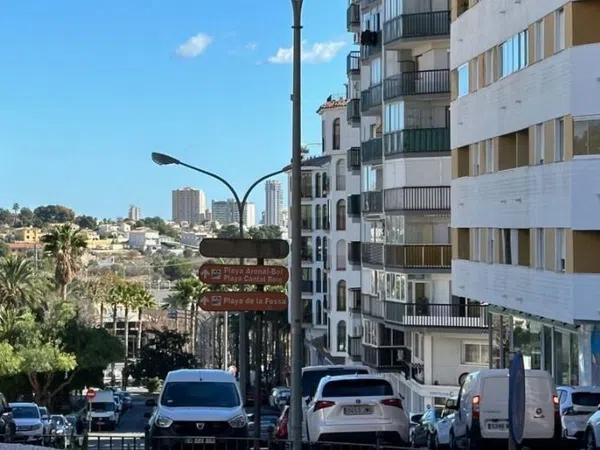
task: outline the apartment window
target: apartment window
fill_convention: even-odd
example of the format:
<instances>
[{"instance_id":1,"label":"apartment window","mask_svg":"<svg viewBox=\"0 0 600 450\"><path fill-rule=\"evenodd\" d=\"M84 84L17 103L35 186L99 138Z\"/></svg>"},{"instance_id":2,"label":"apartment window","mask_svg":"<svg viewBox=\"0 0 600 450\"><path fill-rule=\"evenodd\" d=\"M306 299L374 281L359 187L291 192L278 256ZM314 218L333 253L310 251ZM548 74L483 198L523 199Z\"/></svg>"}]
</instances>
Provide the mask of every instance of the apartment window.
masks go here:
<instances>
[{"instance_id":1,"label":"apartment window","mask_svg":"<svg viewBox=\"0 0 600 450\"><path fill-rule=\"evenodd\" d=\"M543 227L536 230L535 253L535 268L544 270L545 254L545 244L544 239L545 235Z\"/></svg>"},{"instance_id":2,"label":"apartment window","mask_svg":"<svg viewBox=\"0 0 600 450\"><path fill-rule=\"evenodd\" d=\"M488 347L488 343L476 343L464 342L462 348L462 364L469 365L484 365L488 364L489 356Z\"/></svg>"},{"instance_id":3,"label":"apartment window","mask_svg":"<svg viewBox=\"0 0 600 450\"><path fill-rule=\"evenodd\" d=\"M555 158L554 158L556 162L563 161L564 159L564 119L560 118L555 120Z\"/></svg>"},{"instance_id":4,"label":"apartment window","mask_svg":"<svg viewBox=\"0 0 600 450\"><path fill-rule=\"evenodd\" d=\"M320 300L317 300L316 302L315 313L316 315L315 320L315 324L317 325L321 325L322 323L322 304Z\"/></svg>"},{"instance_id":5,"label":"apartment window","mask_svg":"<svg viewBox=\"0 0 600 450\"><path fill-rule=\"evenodd\" d=\"M400 130L404 128L404 114L403 103L385 103L385 116L384 129L385 133L388 133Z\"/></svg>"},{"instance_id":6,"label":"apartment window","mask_svg":"<svg viewBox=\"0 0 600 450\"><path fill-rule=\"evenodd\" d=\"M512 237L511 229L503 229L502 232L502 248L501 246L502 251L501 258L502 258L501 263L506 264L512 264L512 248L511 235Z\"/></svg>"},{"instance_id":7,"label":"apartment window","mask_svg":"<svg viewBox=\"0 0 600 450\"><path fill-rule=\"evenodd\" d=\"M328 204L324 204L323 206L322 204L322 228L325 230L329 230L330 226L329 215L328 208Z\"/></svg>"},{"instance_id":8,"label":"apartment window","mask_svg":"<svg viewBox=\"0 0 600 450\"><path fill-rule=\"evenodd\" d=\"M341 119L337 118L333 120L332 129L333 136L332 143L332 149L335 150L339 150L340 148L340 120Z\"/></svg>"},{"instance_id":9,"label":"apartment window","mask_svg":"<svg viewBox=\"0 0 600 450\"><path fill-rule=\"evenodd\" d=\"M556 271L561 272L566 272L566 250L565 229L557 228L555 234L555 254L556 252L555 265Z\"/></svg>"},{"instance_id":10,"label":"apartment window","mask_svg":"<svg viewBox=\"0 0 600 450\"><path fill-rule=\"evenodd\" d=\"M342 231L346 229L346 203L344 199L337 201L336 208L336 230L340 230Z\"/></svg>"},{"instance_id":11,"label":"apartment window","mask_svg":"<svg viewBox=\"0 0 600 450\"><path fill-rule=\"evenodd\" d=\"M303 236L301 239L301 256L303 261L311 261L313 260L313 256L312 241L310 237Z\"/></svg>"},{"instance_id":12,"label":"apartment window","mask_svg":"<svg viewBox=\"0 0 600 450\"><path fill-rule=\"evenodd\" d=\"M489 139L484 142L485 160L485 165L486 173L491 173L495 171L495 167L494 160L495 162L494 147L494 143L493 139Z\"/></svg>"},{"instance_id":13,"label":"apartment window","mask_svg":"<svg viewBox=\"0 0 600 450\"><path fill-rule=\"evenodd\" d=\"M458 68L458 97L466 96L469 92L469 65L470 64L466 63Z\"/></svg>"},{"instance_id":14,"label":"apartment window","mask_svg":"<svg viewBox=\"0 0 600 450\"><path fill-rule=\"evenodd\" d=\"M301 208L301 221L302 229L308 231L312 230L312 206L310 205L302 205Z\"/></svg>"},{"instance_id":15,"label":"apartment window","mask_svg":"<svg viewBox=\"0 0 600 450\"><path fill-rule=\"evenodd\" d=\"M477 177L480 173L480 149L478 144L473 144L470 148L473 153L472 162L473 165L472 170L472 175Z\"/></svg>"},{"instance_id":16,"label":"apartment window","mask_svg":"<svg viewBox=\"0 0 600 450\"><path fill-rule=\"evenodd\" d=\"M485 53L484 58L484 82L486 86L494 82L495 65L494 62L494 50L490 49Z\"/></svg>"},{"instance_id":17,"label":"apartment window","mask_svg":"<svg viewBox=\"0 0 600 450\"><path fill-rule=\"evenodd\" d=\"M316 250L315 255L316 253L316 258L315 256L316 261L321 261L322 259L322 250L323 250L322 246L322 242L321 237L317 237L316 240L316 245L315 243ZM319 210L318 206L317 208L317 212Z\"/></svg>"},{"instance_id":18,"label":"apartment window","mask_svg":"<svg viewBox=\"0 0 600 450\"><path fill-rule=\"evenodd\" d=\"M301 174L301 189L302 197L307 198L312 198L312 174L309 172L305 172Z\"/></svg>"},{"instance_id":19,"label":"apartment window","mask_svg":"<svg viewBox=\"0 0 600 450\"><path fill-rule=\"evenodd\" d=\"M346 264L347 258L346 256L347 252L347 248L345 240L339 240L336 245L336 270L346 270Z\"/></svg>"},{"instance_id":20,"label":"apartment window","mask_svg":"<svg viewBox=\"0 0 600 450\"><path fill-rule=\"evenodd\" d=\"M565 13L563 7L555 12L555 52L559 52L565 48Z\"/></svg>"},{"instance_id":21,"label":"apartment window","mask_svg":"<svg viewBox=\"0 0 600 450\"><path fill-rule=\"evenodd\" d=\"M535 23L534 28L535 36L534 41L535 61L539 61L544 58L544 24L543 19Z\"/></svg>"},{"instance_id":22,"label":"apartment window","mask_svg":"<svg viewBox=\"0 0 600 450\"><path fill-rule=\"evenodd\" d=\"M486 262L490 264L494 262L494 253L495 249L494 234L494 229L488 227L487 232L487 249Z\"/></svg>"},{"instance_id":23,"label":"apartment window","mask_svg":"<svg viewBox=\"0 0 600 450\"><path fill-rule=\"evenodd\" d=\"M471 231L473 246L472 244L473 252L473 260L476 261L481 261L481 242L482 236L481 229L477 228L472 228Z\"/></svg>"},{"instance_id":24,"label":"apartment window","mask_svg":"<svg viewBox=\"0 0 600 450\"><path fill-rule=\"evenodd\" d=\"M344 280L340 280L337 285L337 293L336 310L339 311L346 311L347 307L346 287L346 283Z\"/></svg>"},{"instance_id":25,"label":"apartment window","mask_svg":"<svg viewBox=\"0 0 600 450\"><path fill-rule=\"evenodd\" d=\"M317 230L321 229L322 221L321 212L321 208L319 204L315 205L315 229Z\"/></svg>"},{"instance_id":26,"label":"apartment window","mask_svg":"<svg viewBox=\"0 0 600 450\"><path fill-rule=\"evenodd\" d=\"M526 67L528 62L528 31L523 31L511 37L500 45L501 61L501 69L502 77L507 76Z\"/></svg>"},{"instance_id":27,"label":"apartment window","mask_svg":"<svg viewBox=\"0 0 600 450\"><path fill-rule=\"evenodd\" d=\"M574 140L573 151L575 155L600 154L600 119L594 119L590 120L576 120L574 126Z\"/></svg>"},{"instance_id":28,"label":"apartment window","mask_svg":"<svg viewBox=\"0 0 600 450\"><path fill-rule=\"evenodd\" d=\"M534 164L538 165L544 163L544 125L542 124L535 125L534 144L534 157L535 159Z\"/></svg>"},{"instance_id":29,"label":"apartment window","mask_svg":"<svg viewBox=\"0 0 600 450\"><path fill-rule=\"evenodd\" d=\"M321 197L322 195L321 175L318 172L315 176L315 196L317 197Z\"/></svg>"},{"instance_id":30,"label":"apartment window","mask_svg":"<svg viewBox=\"0 0 600 450\"><path fill-rule=\"evenodd\" d=\"M372 61L371 60L370 69L370 85L373 86L380 84L382 79L381 64L381 58L377 58Z\"/></svg>"},{"instance_id":31,"label":"apartment window","mask_svg":"<svg viewBox=\"0 0 600 450\"><path fill-rule=\"evenodd\" d=\"M345 352L346 350L346 322L344 321L339 321L337 327L337 351L340 352Z\"/></svg>"},{"instance_id":32,"label":"apartment window","mask_svg":"<svg viewBox=\"0 0 600 450\"><path fill-rule=\"evenodd\" d=\"M315 276L316 285L315 292L320 293L321 293L322 289L321 270L322 269L318 268L316 270L316 278Z\"/></svg>"},{"instance_id":33,"label":"apartment window","mask_svg":"<svg viewBox=\"0 0 600 450\"><path fill-rule=\"evenodd\" d=\"M342 191L346 189L346 166L345 159L339 159L336 164L336 191Z\"/></svg>"}]
</instances>

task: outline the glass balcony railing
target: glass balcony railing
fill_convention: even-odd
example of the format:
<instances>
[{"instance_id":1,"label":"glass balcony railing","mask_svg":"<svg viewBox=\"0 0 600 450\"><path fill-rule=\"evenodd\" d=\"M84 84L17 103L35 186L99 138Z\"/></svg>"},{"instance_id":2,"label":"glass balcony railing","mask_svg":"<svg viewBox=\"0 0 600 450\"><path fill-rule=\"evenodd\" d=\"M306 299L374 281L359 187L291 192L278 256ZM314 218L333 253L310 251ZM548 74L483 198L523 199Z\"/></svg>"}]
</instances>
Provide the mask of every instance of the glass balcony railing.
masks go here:
<instances>
[{"instance_id":1,"label":"glass balcony railing","mask_svg":"<svg viewBox=\"0 0 600 450\"><path fill-rule=\"evenodd\" d=\"M386 78L384 84L384 99L389 100L400 97L417 95L438 94L450 93L449 69L440 69L438 70L430 70L405 72Z\"/></svg>"},{"instance_id":2,"label":"glass balcony railing","mask_svg":"<svg viewBox=\"0 0 600 450\"><path fill-rule=\"evenodd\" d=\"M350 125L355 126L360 124L361 111L360 110L360 99L349 99L347 106L347 121Z\"/></svg>"},{"instance_id":3,"label":"glass balcony railing","mask_svg":"<svg viewBox=\"0 0 600 450\"><path fill-rule=\"evenodd\" d=\"M384 256L384 248L383 244L375 243L363 242L361 246L361 253L362 263L366 264L378 266L383 266Z\"/></svg>"},{"instance_id":4,"label":"glass balcony railing","mask_svg":"<svg viewBox=\"0 0 600 450\"><path fill-rule=\"evenodd\" d=\"M385 250L385 267L407 269L439 269L444 271L450 270L451 262L451 245L445 245L432 244L428 245L386 245Z\"/></svg>"},{"instance_id":5,"label":"glass balcony railing","mask_svg":"<svg viewBox=\"0 0 600 450\"><path fill-rule=\"evenodd\" d=\"M348 7L347 12L347 30L350 32L356 31L360 26L360 4L352 2Z\"/></svg>"},{"instance_id":6,"label":"glass balcony railing","mask_svg":"<svg viewBox=\"0 0 600 450\"><path fill-rule=\"evenodd\" d=\"M376 164L381 163L382 159L382 138L375 138L361 143L361 164Z\"/></svg>"},{"instance_id":7,"label":"glass balcony railing","mask_svg":"<svg viewBox=\"0 0 600 450\"><path fill-rule=\"evenodd\" d=\"M361 164L361 147L351 147L347 152L347 166L348 170L360 170Z\"/></svg>"},{"instance_id":8,"label":"glass balcony railing","mask_svg":"<svg viewBox=\"0 0 600 450\"><path fill-rule=\"evenodd\" d=\"M347 74L348 76L360 74L360 51L351 51L347 56Z\"/></svg>"},{"instance_id":9,"label":"glass balcony railing","mask_svg":"<svg viewBox=\"0 0 600 450\"><path fill-rule=\"evenodd\" d=\"M377 107L381 107L382 101L382 84L377 84L372 86L366 90L361 92L361 111L364 113L368 112L371 109Z\"/></svg>"},{"instance_id":10,"label":"glass balcony railing","mask_svg":"<svg viewBox=\"0 0 600 450\"><path fill-rule=\"evenodd\" d=\"M383 211L383 195L381 191L372 191L368 192L364 192L361 194L362 198L362 213L379 213Z\"/></svg>"},{"instance_id":11,"label":"glass balcony railing","mask_svg":"<svg viewBox=\"0 0 600 450\"><path fill-rule=\"evenodd\" d=\"M405 153L450 152L450 128L421 128L419 129L406 129L390 133L384 134L385 155L390 156Z\"/></svg>"}]
</instances>

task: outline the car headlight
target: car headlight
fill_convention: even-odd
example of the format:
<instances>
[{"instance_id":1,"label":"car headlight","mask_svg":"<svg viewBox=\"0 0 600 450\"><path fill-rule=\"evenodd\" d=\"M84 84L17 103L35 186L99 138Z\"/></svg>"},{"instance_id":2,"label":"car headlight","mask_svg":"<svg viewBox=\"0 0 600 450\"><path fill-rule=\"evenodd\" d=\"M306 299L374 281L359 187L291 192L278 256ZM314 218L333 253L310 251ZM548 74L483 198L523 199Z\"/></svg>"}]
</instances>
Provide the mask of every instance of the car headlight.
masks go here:
<instances>
[{"instance_id":1,"label":"car headlight","mask_svg":"<svg viewBox=\"0 0 600 450\"><path fill-rule=\"evenodd\" d=\"M156 420L155 421L156 426L160 428L167 428L171 426L173 422L174 421L170 418L163 416L158 416Z\"/></svg>"},{"instance_id":2,"label":"car headlight","mask_svg":"<svg viewBox=\"0 0 600 450\"><path fill-rule=\"evenodd\" d=\"M247 419L246 415L242 414L233 418L228 421L229 425L233 428L242 428L246 426L247 424Z\"/></svg>"}]
</instances>

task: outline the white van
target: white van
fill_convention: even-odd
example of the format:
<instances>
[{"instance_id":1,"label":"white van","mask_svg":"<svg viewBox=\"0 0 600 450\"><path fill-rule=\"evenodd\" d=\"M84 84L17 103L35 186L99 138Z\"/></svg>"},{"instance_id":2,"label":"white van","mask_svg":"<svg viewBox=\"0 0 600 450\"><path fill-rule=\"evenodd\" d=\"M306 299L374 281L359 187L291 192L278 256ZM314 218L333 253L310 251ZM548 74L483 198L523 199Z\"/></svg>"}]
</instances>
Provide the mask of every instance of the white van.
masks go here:
<instances>
[{"instance_id":1,"label":"white van","mask_svg":"<svg viewBox=\"0 0 600 450\"><path fill-rule=\"evenodd\" d=\"M486 440L507 440L509 431L508 412L509 369L487 369L468 374L460 390L457 406L450 432L451 448L481 449ZM541 370L525 370L526 400L524 439L529 442L545 444L550 448L560 437L561 425L558 410L558 399L553 381L549 373Z\"/></svg>"},{"instance_id":2,"label":"white van","mask_svg":"<svg viewBox=\"0 0 600 450\"><path fill-rule=\"evenodd\" d=\"M114 430L117 426L120 418L116 403L114 398L114 394L112 390L104 390L102 391L97 391L94 397L90 401L89 415L88 420L90 420L93 428Z\"/></svg>"}]
</instances>

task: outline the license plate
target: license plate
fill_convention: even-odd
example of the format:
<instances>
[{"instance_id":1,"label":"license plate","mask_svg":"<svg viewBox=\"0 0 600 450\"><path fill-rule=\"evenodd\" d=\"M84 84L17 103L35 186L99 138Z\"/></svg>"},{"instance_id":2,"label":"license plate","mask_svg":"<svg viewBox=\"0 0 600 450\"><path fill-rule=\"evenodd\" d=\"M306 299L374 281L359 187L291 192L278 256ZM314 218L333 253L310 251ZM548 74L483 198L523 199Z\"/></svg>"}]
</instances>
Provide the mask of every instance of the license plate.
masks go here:
<instances>
[{"instance_id":1,"label":"license plate","mask_svg":"<svg viewBox=\"0 0 600 450\"><path fill-rule=\"evenodd\" d=\"M215 444L216 440L215 437L200 437L198 438L186 438L184 441L185 444Z\"/></svg>"},{"instance_id":2,"label":"license plate","mask_svg":"<svg viewBox=\"0 0 600 450\"><path fill-rule=\"evenodd\" d=\"M368 415L373 414L373 408L370 406L347 406L343 408L344 415L353 415L351 416L360 415Z\"/></svg>"},{"instance_id":3,"label":"license plate","mask_svg":"<svg viewBox=\"0 0 600 450\"><path fill-rule=\"evenodd\" d=\"M508 424L507 422L503 422L497 421L499 422L487 422L487 426L488 430L500 431L504 431L508 429Z\"/></svg>"}]
</instances>

